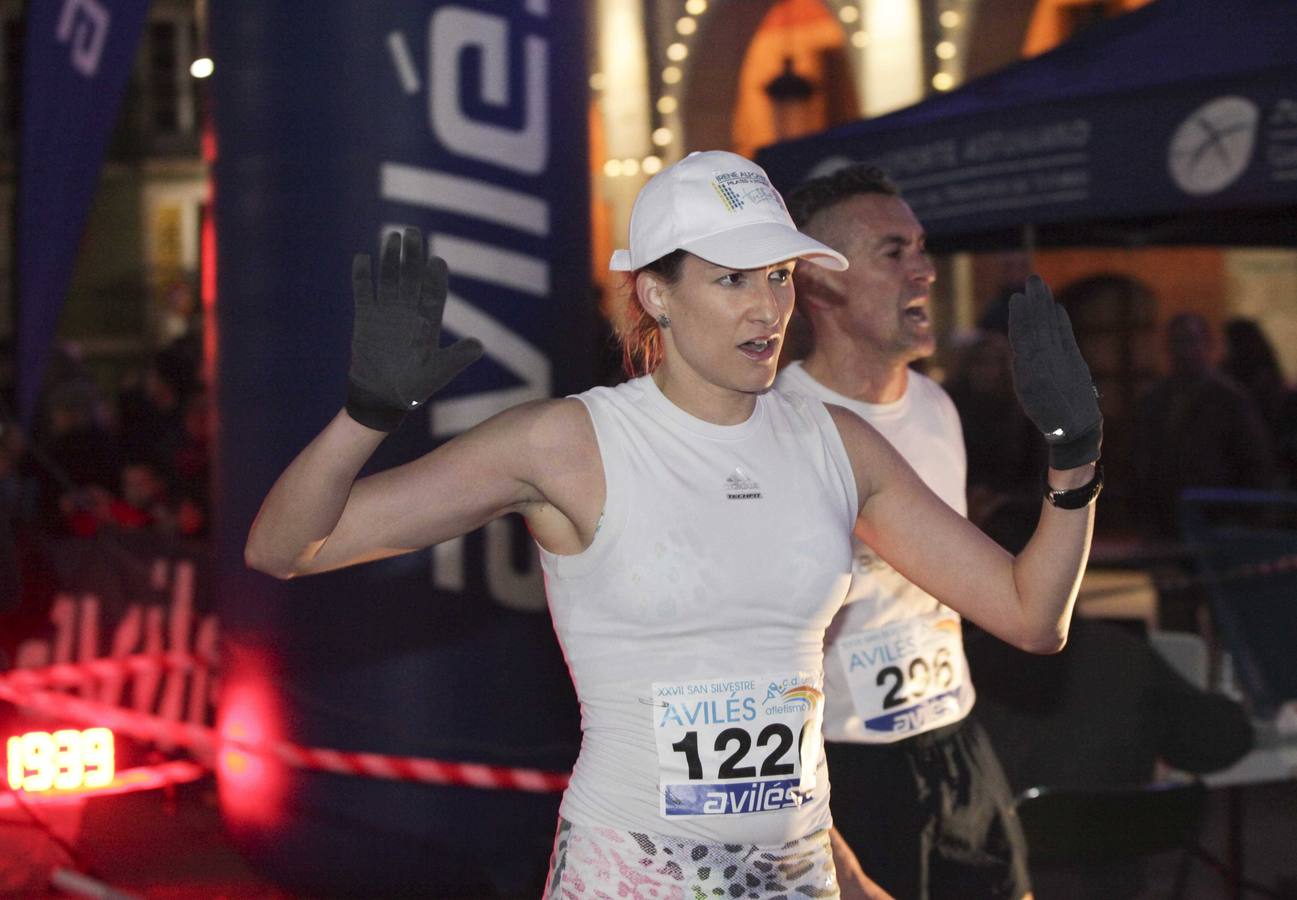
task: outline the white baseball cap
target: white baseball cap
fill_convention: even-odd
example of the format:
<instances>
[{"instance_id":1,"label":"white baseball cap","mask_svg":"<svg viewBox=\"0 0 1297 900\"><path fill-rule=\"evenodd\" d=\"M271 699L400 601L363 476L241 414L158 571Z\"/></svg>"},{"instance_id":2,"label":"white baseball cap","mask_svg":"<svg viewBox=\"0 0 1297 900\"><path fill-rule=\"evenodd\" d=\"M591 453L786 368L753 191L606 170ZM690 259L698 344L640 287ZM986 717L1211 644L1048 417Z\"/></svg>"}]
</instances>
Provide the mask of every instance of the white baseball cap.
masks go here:
<instances>
[{"instance_id":1,"label":"white baseball cap","mask_svg":"<svg viewBox=\"0 0 1297 900\"><path fill-rule=\"evenodd\" d=\"M608 267L614 271L634 271L680 248L716 265L741 269L758 268L798 257L834 270L847 269L847 259L835 250L799 232L763 169L739 155L723 151L694 152L652 177L638 193L630 218L630 249L615 250Z\"/></svg>"}]
</instances>

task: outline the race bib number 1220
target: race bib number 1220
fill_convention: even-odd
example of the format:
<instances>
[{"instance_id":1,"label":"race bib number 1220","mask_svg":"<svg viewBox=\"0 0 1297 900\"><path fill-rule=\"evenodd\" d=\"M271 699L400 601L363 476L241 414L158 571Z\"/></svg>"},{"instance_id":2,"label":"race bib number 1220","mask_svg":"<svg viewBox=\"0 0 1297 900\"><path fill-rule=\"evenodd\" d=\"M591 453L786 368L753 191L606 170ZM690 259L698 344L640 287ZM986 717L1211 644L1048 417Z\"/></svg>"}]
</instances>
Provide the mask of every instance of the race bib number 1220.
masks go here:
<instances>
[{"instance_id":1,"label":"race bib number 1220","mask_svg":"<svg viewBox=\"0 0 1297 900\"><path fill-rule=\"evenodd\" d=\"M653 716L660 771L660 813L668 817L752 813L798 806L807 800L815 786L823 711L820 674L799 673L795 675L653 683Z\"/></svg>"}]
</instances>

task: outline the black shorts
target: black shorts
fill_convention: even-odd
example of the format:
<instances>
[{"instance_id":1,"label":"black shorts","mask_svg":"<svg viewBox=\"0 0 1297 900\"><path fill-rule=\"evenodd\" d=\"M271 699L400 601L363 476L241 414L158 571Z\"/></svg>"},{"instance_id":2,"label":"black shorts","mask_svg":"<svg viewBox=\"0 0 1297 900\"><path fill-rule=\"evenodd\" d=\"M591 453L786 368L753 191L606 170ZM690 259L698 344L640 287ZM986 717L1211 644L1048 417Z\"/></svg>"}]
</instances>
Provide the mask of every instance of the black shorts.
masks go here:
<instances>
[{"instance_id":1,"label":"black shorts","mask_svg":"<svg viewBox=\"0 0 1297 900\"><path fill-rule=\"evenodd\" d=\"M983 728L969 717L963 721L892 744L879 745L827 742L833 824L855 852L866 874L900 900L1016 900L1030 891L1025 840L1006 779Z\"/></svg>"}]
</instances>

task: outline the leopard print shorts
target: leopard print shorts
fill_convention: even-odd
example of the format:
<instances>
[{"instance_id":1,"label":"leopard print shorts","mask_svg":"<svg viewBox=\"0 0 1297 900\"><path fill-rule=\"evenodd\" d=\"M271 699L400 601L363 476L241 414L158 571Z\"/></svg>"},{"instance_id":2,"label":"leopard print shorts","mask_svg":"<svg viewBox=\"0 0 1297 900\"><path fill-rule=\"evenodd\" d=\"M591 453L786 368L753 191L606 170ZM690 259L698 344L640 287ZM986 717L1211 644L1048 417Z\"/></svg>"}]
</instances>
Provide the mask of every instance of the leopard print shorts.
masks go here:
<instances>
[{"instance_id":1,"label":"leopard print shorts","mask_svg":"<svg viewBox=\"0 0 1297 900\"><path fill-rule=\"evenodd\" d=\"M837 900L839 893L827 829L779 847L763 848L752 845L704 843L685 838L573 824L560 818L545 896L546 900L807 900Z\"/></svg>"}]
</instances>

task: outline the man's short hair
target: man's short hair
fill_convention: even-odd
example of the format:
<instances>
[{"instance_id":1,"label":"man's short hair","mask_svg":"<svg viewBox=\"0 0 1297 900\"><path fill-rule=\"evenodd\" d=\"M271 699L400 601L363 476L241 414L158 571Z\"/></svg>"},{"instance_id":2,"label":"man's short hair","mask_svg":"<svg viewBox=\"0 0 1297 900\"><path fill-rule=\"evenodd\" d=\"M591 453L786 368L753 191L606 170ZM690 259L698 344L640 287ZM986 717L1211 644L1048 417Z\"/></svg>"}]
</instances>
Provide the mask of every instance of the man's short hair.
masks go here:
<instances>
[{"instance_id":1,"label":"man's short hair","mask_svg":"<svg viewBox=\"0 0 1297 900\"><path fill-rule=\"evenodd\" d=\"M854 164L802 183L788 194L785 199L789 212L798 228L804 227L816 214L853 196L868 194L879 194L889 196L900 196L899 188L882 170L874 166L863 164Z\"/></svg>"}]
</instances>

